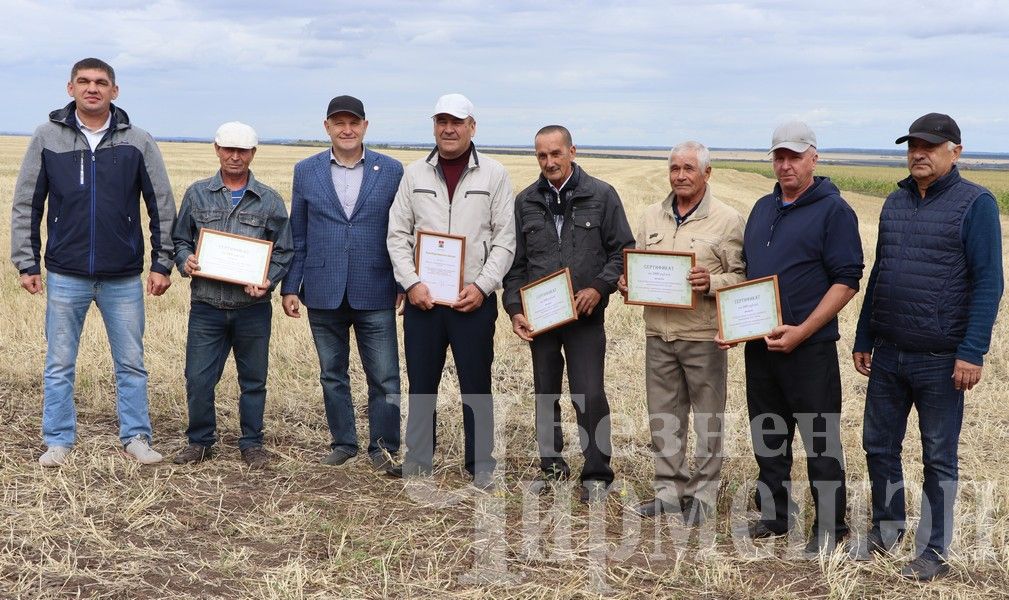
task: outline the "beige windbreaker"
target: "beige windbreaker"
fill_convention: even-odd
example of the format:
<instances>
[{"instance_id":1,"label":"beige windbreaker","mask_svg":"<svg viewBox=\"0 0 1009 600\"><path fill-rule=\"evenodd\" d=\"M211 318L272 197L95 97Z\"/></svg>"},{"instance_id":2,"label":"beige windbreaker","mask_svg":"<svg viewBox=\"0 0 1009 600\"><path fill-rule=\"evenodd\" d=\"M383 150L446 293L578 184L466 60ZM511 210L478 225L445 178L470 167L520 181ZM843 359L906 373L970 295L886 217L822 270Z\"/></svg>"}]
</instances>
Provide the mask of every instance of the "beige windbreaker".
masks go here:
<instances>
[{"instance_id":1,"label":"beige windbreaker","mask_svg":"<svg viewBox=\"0 0 1009 600\"><path fill-rule=\"evenodd\" d=\"M637 249L695 252L697 266L707 267L711 274L711 285L709 293L698 296L694 310L645 307L643 311L647 336L657 336L668 342L677 340L698 341L711 341L717 332L714 290L743 281L745 276L745 265L742 254L742 243L745 220L737 211L713 197L709 185L698 207L684 222L677 226L672 207L675 197L673 192L662 201L649 205L642 215L636 235Z\"/></svg>"},{"instance_id":2,"label":"beige windbreaker","mask_svg":"<svg viewBox=\"0 0 1009 600\"><path fill-rule=\"evenodd\" d=\"M447 186L437 164L437 148L425 159L419 159L406 167L390 212L387 244L396 280L406 290L420 281L416 272L414 250L418 230L466 236L464 286L473 283L487 295L498 289L513 260L516 242L515 235L514 198L508 173L499 162L477 152L474 146L467 168L461 176L453 196L453 201L449 203Z\"/></svg>"}]
</instances>

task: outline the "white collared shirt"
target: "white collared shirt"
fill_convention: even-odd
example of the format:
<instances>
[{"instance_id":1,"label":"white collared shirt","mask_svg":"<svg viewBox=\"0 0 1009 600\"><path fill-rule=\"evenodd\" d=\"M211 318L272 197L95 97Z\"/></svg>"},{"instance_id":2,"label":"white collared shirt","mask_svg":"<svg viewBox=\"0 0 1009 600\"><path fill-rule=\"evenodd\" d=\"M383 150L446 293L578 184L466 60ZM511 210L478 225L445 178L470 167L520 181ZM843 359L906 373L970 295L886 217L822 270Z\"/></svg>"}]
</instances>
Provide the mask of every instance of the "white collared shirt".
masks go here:
<instances>
[{"instance_id":1,"label":"white collared shirt","mask_svg":"<svg viewBox=\"0 0 1009 600\"><path fill-rule=\"evenodd\" d=\"M559 238L560 236L564 218L563 215L554 215L555 227ZM557 194L559 199L561 192L570 180L570 179L573 174L573 169L572 172L569 176L559 188L554 187L554 185L548 181L551 189Z\"/></svg>"},{"instance_id":2,"label":"white collared shirt","mask_svg":"<svg viewBox=\"0 0 1009 600\"><path fill-rule=\"evenodd\" d=\"M111 119L111 111L110 111L103 125L97 129L93 130L87 127L83 122L79 113L75 114L80 131L84 134L93 153L110 125Z\"/></svg>"},{"instance_id":3,"label":"white collared shirt","mask_svg":"<svg viewBox=\"0 0 1009 600\"><path fill-rule=\"evenodd\" d=\"M357 202L364 175L364 160L366 150L362 148L361 158L354 165L345 165L340 162L331 149L331 174L333 185L345 214L349 218L352 214Z\"/></svg>"}]
</instances>

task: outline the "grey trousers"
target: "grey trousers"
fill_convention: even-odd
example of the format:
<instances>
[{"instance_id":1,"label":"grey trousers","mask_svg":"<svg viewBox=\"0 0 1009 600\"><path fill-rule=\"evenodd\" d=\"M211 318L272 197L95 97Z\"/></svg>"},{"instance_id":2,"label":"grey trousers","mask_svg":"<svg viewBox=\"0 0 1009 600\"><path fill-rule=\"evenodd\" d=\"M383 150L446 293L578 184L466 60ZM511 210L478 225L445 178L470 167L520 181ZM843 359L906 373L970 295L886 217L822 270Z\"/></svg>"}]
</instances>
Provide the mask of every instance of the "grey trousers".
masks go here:
<instances>
[{"instance_id":1,"label":"grey trousers","mask_svg":"<svg viewBox=\"0 0 1009 600\"><path fill-rule=\"evenodd\" d=\"M653 449L655 453L655 497L676 507L684 497L692 497L714 508L717 496L722 459L724 410L726 400L727 354L710 341L664 341L659 337L649 335L646 339L646 390ZM695 448L695 472L691 477L686 454L688 415L692 411L694 416Z\"/></svg>"}]
</instances>

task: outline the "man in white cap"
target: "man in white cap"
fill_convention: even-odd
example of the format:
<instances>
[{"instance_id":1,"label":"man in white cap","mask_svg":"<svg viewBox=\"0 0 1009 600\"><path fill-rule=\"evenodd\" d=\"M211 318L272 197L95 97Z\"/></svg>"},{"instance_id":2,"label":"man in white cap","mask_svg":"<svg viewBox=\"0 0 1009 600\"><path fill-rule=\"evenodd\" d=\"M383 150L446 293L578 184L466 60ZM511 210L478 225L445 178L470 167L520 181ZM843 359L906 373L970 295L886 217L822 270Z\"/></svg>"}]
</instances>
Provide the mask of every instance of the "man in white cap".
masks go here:
<instances>
[{"instance_id":1,"label":"man in white cap","mask_svg":"<svg viewBox=\"0 0 1009 600\"><path fill-rule=\"evenodd\" d=\"M491 371L497 305L495 293L512 263L515 247L514 198L508 174L500 163L478 152L471 141L476 129L472 103L462 94L447 94L438 99L432 116L436 148L425 158L407 165L390 213L387 243L396 279L408 295L404 313L405 354L409 386L409 408L406 432L407 453L403 465L389 470L393 476L431 474L435 438L435 414L437 393L449 346L452 350L462 395L465 438L465 469L473 476L474 486L485 490L493 487L493 403L491 395ZM465 237L465 259L462 290L451 305L436 304L427 285L418 277L415 259L415 244L418 230Z\"/></svg>"},{"instance_id":2,"label":"man in white cap","mask_svg":"<svg viewBox=\"0 0 1009 600\"><path fill-rule=\"evenodd\" d=\"M280 195L270 187L256 180L249 167L256 153L259 138L251 126L238 122L229 122L219 126L213 146L220 162L220 170L212 177L195 182L187 189L172 231L177 267L185 277L195 276L191 283L191 308L189 316L185 373L188 411L187 447L173 459L176 464L193 463L210 458L216 441L215 388L221 376L229 353L234 353L240 390L239 411L241 434L238 443L242 458L250 468L265 468L269 462L269 455L263 448L263 425L272 312L270 293L286 273L293 254L287 211ZM212 230L274 242L266 279L261 285L233 283L201 276L196 247L201 230Z\"/></svg>"},{"instance_id":3,"label":"man in white cap","mask_svg":"<svg viewBox=\"0 0 1009 600\"><path fill-rule=\"evenodd\" d=\"M759 469L754 499L762 515L748 526L751 538L773 537L787 534L797 510L790 494L793 437L797 426L807 452L807 471L815 512L807 550L811 554L830 550L847 535L844 463L840 437L841 386L836 345L839 335L836 315L857 292L863 269L863 257L856 216L829 178L814 176L817 157L815 133L804 122L792 121L779 126L772 135L772 166L778 182L772 193L756 201L745 226L743 247L747 280L778 275L782 324L762 339L745 342L747 401L755 457Z\"/></svg>"}]
</instances>

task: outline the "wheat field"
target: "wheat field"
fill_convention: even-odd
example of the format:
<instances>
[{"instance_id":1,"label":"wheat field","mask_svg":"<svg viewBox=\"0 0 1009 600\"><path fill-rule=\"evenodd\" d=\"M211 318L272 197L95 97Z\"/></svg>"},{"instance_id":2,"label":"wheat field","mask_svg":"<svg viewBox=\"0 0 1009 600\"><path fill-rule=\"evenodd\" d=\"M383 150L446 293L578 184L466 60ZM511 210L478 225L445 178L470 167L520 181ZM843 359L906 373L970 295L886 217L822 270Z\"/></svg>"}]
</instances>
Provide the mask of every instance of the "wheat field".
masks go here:
<instances>
[{"instance_id":1,"label":"wheat field","mask_svg":"<svg viewBox=\"0 0 1009 600\"><path fill-rule=\"evenodd\" d=\"M644 392L644 337L640 309L614 301L607 311L607 390L612 408L616 491L605 504L584 507L571 486L540 497L527 488L537 472L529 350L513 333L502 310L496 337L494 371L498 456L504 481L495 494L475 493L462 475L462 426L454 370L450 362L443 379L436 473L431 483L406 483L375 474L364 457L336 469L318 464L329 448L315 351L306 319L285 318L275 296L265 443L276 459L267 471L249 471L238 456L237 387L231 360L218 389L219 456L199 465L142 467L123 456L118 446L113 376L108 344L96 311L90 311L77 369L78 443L67 465L58 471L39 468L44 299L21 291L11 262L4 260L0 280L0 308L8 316L0 344L0 598L750 598L966 598L1009 597L1009 468L1002 461L1009 446L1009 341L1004 299L981 384L968 394L961 440L961 481L950 577L925 586L902 581L896 573L912 552L909 535L895 558L855 563L839 553L803 560L801 527L788 539L751 545L740 534L756 469L749 443L741 349L731 351L724 465L717 520L694 532L673 521L643 521L625 509L650 496L652 469ZM146 354L155 447L169 458L185 445L184 355L189 283L174 273L172 286L162 298L147 298ZM850 365L850 347L861 294L841 313L842 433L847 462L852 529L864 533L868 520L868 488L860 433L866 381ZM615 185L633 225L646 204L660 200L669 191L663 162L590 158L578 161L590 173ZM163 143L162 148L178 202L186 186L218 167L210 144ZM319 148L262 146L252 166L257 177L289 198L293 164ZM758 174L717 168L711 181L714 193L745 214L773 182ZM0 137L0 196L9 202L27 138ZM917 522L920 479L920 444L913 415L904 454L911 522ZM859 216L868 272L873 255L880 198L846 193ZM360 437L366 441L365 380L354 350L350 365ZM518 191L539 173L532 156L501 156ZM565 405L568 461L580 467L572 411ZM2 247L9 247L9 203L0 217ZM806 467L798 457L792 475L800 491ZM422 152L390 152L404 163L422 156Z\"/></svg>"}]
</instances>

